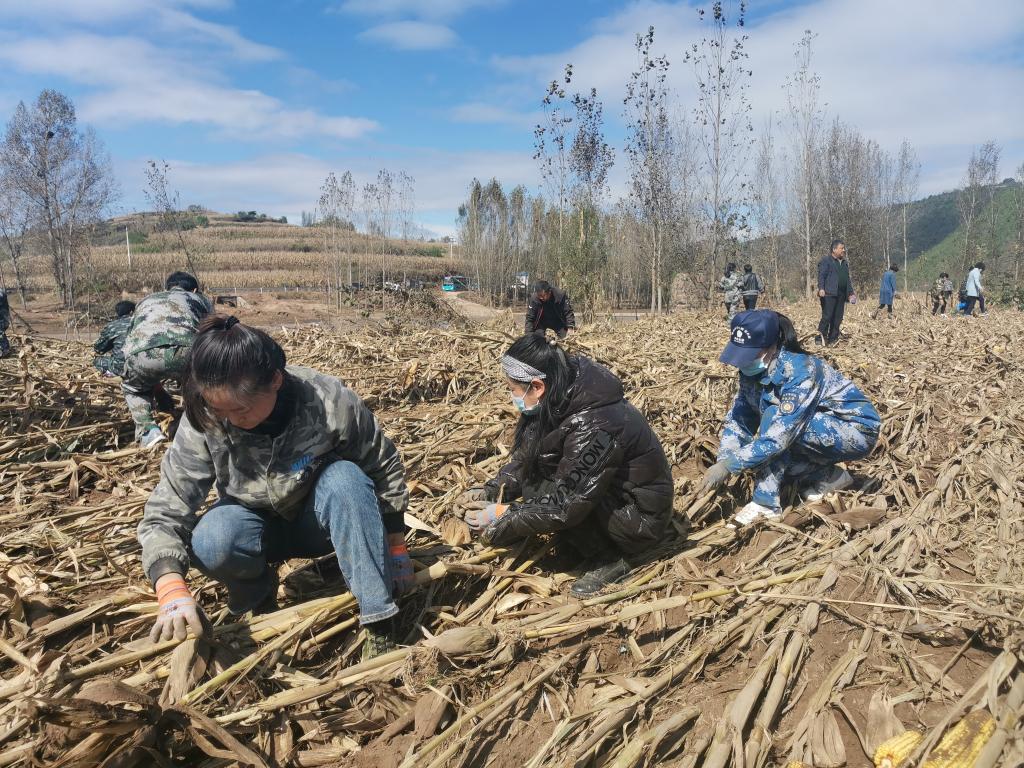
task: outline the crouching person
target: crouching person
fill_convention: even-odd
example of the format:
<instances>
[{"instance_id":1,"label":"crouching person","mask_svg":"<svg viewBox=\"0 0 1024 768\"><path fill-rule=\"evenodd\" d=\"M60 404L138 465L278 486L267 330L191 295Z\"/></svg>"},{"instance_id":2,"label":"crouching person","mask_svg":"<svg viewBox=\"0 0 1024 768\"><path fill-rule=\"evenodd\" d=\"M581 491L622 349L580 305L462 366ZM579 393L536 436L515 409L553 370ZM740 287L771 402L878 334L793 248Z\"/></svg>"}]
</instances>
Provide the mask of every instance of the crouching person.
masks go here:
<instances>
[{"instance_id":1,"label":"crouching person","mask_svg":"<svg viewBox=\"0 0 1024 768\"><path fill-rule=\"evenodd\" d=\"M790 319L769 309L742 312L733 319L731 338L719 360L739 369L739 390L727 415L721 437L717 463L707 471L703 483L705 490L719 487L730 475L751 469L755 477L754 499L734 516L730 527L740 527L762 519L777 519L781 513L780 495L784 482L796 483L805 501L818 500L831 491L843 489L853 483L850 474L836 463L866 458L878 440L880 415L858 387L819 358L804 352Z\"/></svg>"},{"instance_id":2,"label":"crouching person","mask_svg":"<svg viewBox=\"0 0 1024 768\"><path fill-rule=\"evenodd\" d=\"M188 627L202 634L205 620L186 582L190 565L227 587L227 610L234 615L275 610L278 581L275 564L293 557L317 557L334 552L348 587L358 601L361 622L368 634L362 653L366 659L396 648L392 618L398 613L395 596L413 585L413 570L405 544L403 515L409 498L398 452L359 397L338 379L307 368L287 366L283 349L266 333L240 324L236 318L214 315L203 320L192 345L184 379L185 415L161 466L161 479L148 501L138 530L144 568L158 595L159 614L150 636L154 640L184 637ZM214 485L219 499L201 516L196 515Z\"/></svg>"},{"instance_id":3,"label":"crouching person","mask_svg":"<svg viewBox=\"0 0 1024 768\"><path fill-rule=\"evenodd\" d=\"M628 558L649 549L661 541L672 512L673 485L670 468L660 442L642 414L625 399L621 381L606 368L583 356L570 356L538 334L528 334L514 343L500 362L513 399L520 413L511 462L483 487L471 489L463 496L466 522L488 542L501 545L538 533L554 533L586 559L583 575L573 584L572 591L577 596L589 595L625 578L631 569Z\"/></svg>"}]
</instances>

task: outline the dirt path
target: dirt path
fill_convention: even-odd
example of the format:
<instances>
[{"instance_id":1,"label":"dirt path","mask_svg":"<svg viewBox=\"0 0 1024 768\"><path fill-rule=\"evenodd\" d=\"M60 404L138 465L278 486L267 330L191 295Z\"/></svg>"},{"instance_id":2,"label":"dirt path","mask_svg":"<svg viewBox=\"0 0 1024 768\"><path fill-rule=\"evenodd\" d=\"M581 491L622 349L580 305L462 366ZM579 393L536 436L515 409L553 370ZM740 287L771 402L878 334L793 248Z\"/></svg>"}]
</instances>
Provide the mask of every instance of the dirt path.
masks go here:
<instances>
[{"instance_id":1,"label":"dirt path","mask_svg":"<svg viewBox=\"0 0 1024 768\"><path fill-rule=\"evenodd\" d=\"M466 299L458 293L448 292L442 292L441 296L442 300L449 304L456 312L473 321L485 322L504 315L505 311L489 307Z\"/></svg>"}]
</instances>

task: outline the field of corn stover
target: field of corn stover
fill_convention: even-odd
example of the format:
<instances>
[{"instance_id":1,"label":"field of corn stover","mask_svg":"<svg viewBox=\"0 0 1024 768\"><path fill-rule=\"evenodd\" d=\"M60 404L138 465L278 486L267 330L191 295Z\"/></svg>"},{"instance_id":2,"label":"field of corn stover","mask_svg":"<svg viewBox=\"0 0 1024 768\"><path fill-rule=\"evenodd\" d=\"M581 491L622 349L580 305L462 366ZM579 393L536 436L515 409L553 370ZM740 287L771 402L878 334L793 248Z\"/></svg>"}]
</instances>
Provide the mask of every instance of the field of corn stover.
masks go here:
<instances>
[{"instance_id":1,"label":"field of corn stover","mask_svg":"<svg viewBox=\"0 0 1024 768\"><path fill-rule=\"evenodd\" d=\"M514 416L495 364L514 330L498 326L426 331L396 324L338 336L315 328L278 333L294 361L344 377L374 409L402 452L409 473L416 530L409 536L421 588L402 603L407 647L363 664L352 603L331 560L289 562L282 568L281 611L239 623L228 619L219 587L195 575L201 601L216 624L213 641L151 644L145 638L157 605L140 567L134 529L158 471L159 457L135 450L117 383L94 374L86 345L15 337L19 356L0 362L0 766L500 766L760 766L799 761L807 765L1023 765L1024 479L1024 316L996 311L976 321L935 319L922 314L872 324L859 306L846 323L850 338L825 355L869 392L886 420L879 446L868 460L852 465L856 488L815 504L788 507L784 520L736 536L721 520L749 497L747 478L703 497L695 490L735 384L733 374L716 360L727 333L725 324L684 314L584 332L571 345L612 366L661 436L676 472L678 519L663 548L618 589L582 603L568 595L573 563L540 539L500 551L472 543L453 502L464 488L495 473L508 451ZM791 311L800 329L810 333L815 317L811 306Z\"/></svg>"}]
</instances>

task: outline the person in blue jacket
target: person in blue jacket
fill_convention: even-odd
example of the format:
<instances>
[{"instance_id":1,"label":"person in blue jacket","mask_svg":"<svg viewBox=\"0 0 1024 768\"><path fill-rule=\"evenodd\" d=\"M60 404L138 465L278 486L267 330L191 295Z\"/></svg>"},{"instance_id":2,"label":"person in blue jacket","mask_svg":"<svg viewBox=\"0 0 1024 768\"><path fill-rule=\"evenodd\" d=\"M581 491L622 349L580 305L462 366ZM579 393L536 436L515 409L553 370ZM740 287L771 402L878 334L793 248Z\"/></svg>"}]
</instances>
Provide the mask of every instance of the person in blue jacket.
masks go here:
<instances>
[{"instance_id":1,"label":"person in blue jacket","mask_svg":"<svg viewBox=\"0 0 1024 768\"><path fill-rule=\"evenodd\" d=\"M899 270L898 265L890 265L888 269L883 275L880 286L879 301L879 306L871 315L872 319L876 318L882 309L886 309L890 318L893 313L893 302L897 292L896 274Z\"/></svg>"},{"instance_id":2,"label":"person in blue jacket","mask_svg":"<svg viewBox=\"0 0 1024 768\"><path fill-rule=\"evenodd\" d=\"M761 519L778 519L781 514L780 492L785 481L796 483L805 501L821 500L827 493L848 487L854 479L836 464L866 457L877 442L881 421L877 410L855 384L819 358L803 351L790 319L769 309L742 312L733 319L731 337L719 360L739 369L739 390L724 421L717 461L707 472L702 483L703 490L717 489L732 475L749 469L756 476L753 500L732 517L731 527L743 526Z\"/></svg>"}]
</instances>

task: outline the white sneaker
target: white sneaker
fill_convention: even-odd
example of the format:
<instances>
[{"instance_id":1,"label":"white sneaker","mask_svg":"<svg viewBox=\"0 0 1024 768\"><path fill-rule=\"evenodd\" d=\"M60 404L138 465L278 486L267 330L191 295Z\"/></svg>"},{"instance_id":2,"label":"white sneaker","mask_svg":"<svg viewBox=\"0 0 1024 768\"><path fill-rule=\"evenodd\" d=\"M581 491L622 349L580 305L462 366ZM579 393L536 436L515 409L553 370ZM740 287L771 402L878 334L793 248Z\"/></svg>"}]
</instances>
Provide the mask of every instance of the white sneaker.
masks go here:
<instances>
[{"instance_id":1,"label":"white sneaker","mask_svg":"<svg viewBox=\"0 0 1024 768\"><path fill-rule=\"evenodd\" d=\"M160 443L166 440L166 436L159 427L150 429L140 440L139 443L140 447L148 450L152 450Z\"/></svg>"},{"instance_id":2,"label":"white sneaker","mask_svg":"<svg viewBox=\"0 0 1024 768\"><path fill-rule=\"evenodd\" d=\"M779 510L764 506L752 501L738 512L726 523L726 527L734 530L740 528L745 527L759 520L777 520L781 519L781 513Z\"/></svg>"},{"instance_id":3,"label":"white sneaker","mask_svg":"<svg viewBox=\"0 0 1024 768\"><path fill-rule=\"evenodd\" d=\"M809 485L802 490L801 495L804 501L812 502L821 500L829 493L845 489L853 483L853 477L845 470L835 466L828 476Z\"/></svg>"}]
</instances>

